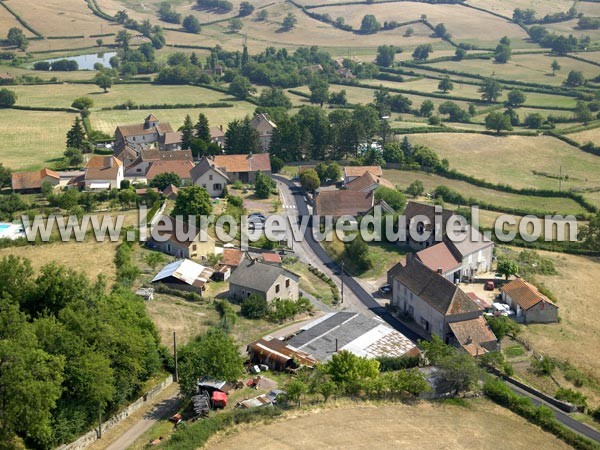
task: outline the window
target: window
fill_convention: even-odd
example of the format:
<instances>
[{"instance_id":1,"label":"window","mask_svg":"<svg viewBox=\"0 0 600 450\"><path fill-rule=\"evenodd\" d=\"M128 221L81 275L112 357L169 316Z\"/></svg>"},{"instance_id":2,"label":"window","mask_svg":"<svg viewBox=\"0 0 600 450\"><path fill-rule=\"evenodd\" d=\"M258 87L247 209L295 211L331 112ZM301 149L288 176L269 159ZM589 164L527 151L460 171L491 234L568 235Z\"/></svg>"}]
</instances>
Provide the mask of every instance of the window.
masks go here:
<instances>
[{"instance_id":1,"label":"window","mask_svg":"<svg viewBox=\"0 0 600 450\"><path fill-rule=\"evenodd\" d=\"M211 180L213 180L213 176L211 173L209 176L209 180L213 181Z\"/></svg>"},{"instance_id":2,"label":"window","mask_svg":"<svg viewBox=\"0 0 600 450\"><path fill-rule=\"evenodd\" d=\"M429 331L429 322L425 319L422 316L421 319L421 326L427 331Z\"/></svg>"},{"instance_id":3,"label":"window","mask_svg":"<svg viewBox=\"0 0 600 450\"><path fill-rule=\"evenodd\" d=\"M280 291L280 286L278 283L275 287L275 293L279 293Z\"/></svg>"},{"instance_id":4,"label":"window","mask_svg":"<svg viewBox=\"0 0 600 450\"><path fill-rule=\"evenodd\" d=\"M289 288L290 284L290 279L286 279L286 280L285 284L286 288Z\"/></svg>"},{"instance_id":5,"label":"window","mask_svg":"<svg viewBox=\"0 0 600 450\"><path fill-rule=\"evenodd\" d=\"M220 183L217 183L213 184L213 190L216 191L221 191L222 189L222 184Z\"/></svg>"},{"instance_id":6,"label":"window","mask_svg":"<svg viewBox=\"0 0 600 450\"><path fill-rule=\"evenodd\" d=\"M194 252L195 251L197 250L197 244L193 244L192 248Z\"/></svg>"}]
</instances>

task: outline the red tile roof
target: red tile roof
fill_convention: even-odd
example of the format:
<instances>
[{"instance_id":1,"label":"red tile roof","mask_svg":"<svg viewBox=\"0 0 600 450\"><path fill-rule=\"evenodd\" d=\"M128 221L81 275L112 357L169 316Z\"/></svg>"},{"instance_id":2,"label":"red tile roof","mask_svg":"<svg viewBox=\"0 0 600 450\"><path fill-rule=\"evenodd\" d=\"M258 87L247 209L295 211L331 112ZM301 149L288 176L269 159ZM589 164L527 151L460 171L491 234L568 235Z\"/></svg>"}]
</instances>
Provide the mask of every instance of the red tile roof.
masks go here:
<instances>
[{"instance_id":1,"label":"red tile roof","mask_svg":"<svg viewBox=\"0 0 600 450\"><path fill-rule=\"evenodd\" d=\"M543 295L535 286L521 279L515 279L502 287L501 291L505 293L523 309L527 310L541 302L545 302L557 307L553 302L549 300L547 296Z\"/></svg>"},{"instance_id":2,"label":"red tile roof","mask_svg":"<svg viewBox=\"0 0 600 450\"><path fill-rule=\"evenodd\" d=\"M247 154L225 155L216 155L214 158L214 162L216 166L223 169L228 173L253 172L259 171L266 172L270 172L271 170L270 158L268 153L260 153L256 154Z\"/></svg>"},{"instance_id":3,"label":"red tile roof","mask_svg":"<svg viewBox=\"0 0 600 450\"><path fill-rule=\"evenodd\" d=\"M457 340L465 350L473 356L481 355L488 352L482 345L486 343L495 342L497 339L484 318L480 316L474 319L460 321L449 323L449 326Z\"/></svg>"},{"instance_id":4,"label":"red tile roof","mask_svg":"<svg viewBox=\"0 0 600 450\"><path fill-rule=\"evenodd\" d=\"M160 174L167 173L175 173L182 179L190 179L190 171L193 169L194 165L191 161L179 160L173 160L171 161L156 161L152 162L146 175L146 179L150 181Z\"/></svg>"},{"instance_id":5,"label":"red tile roof","mask_svg":"<svg viewBox=\"0 0 600 450\"><path fill-rule=\"evenodd\" d=\"M44 178L49 177L59 180L60 176L55 172L49 169L45 168L38 171L22 172L18 172L12 173L12 186L13 190L17 190L40 189Z\"/></svg>"},{"instance_id":6,"label":"red tile roof","mask_svg":"<svg viewBox=\"0 0 600 450\"><path fill-rule=\"evenodd\" d=\"M244 253L241 250L233 248L225 248L223 251L223 256L219 264L226 265L233 267L237 267L240 264L244 257Z\"/></svg>"},{"instance_id":7,"label":"red tile roof","mask_svg":"<svg viewBox=\"0 0 600 450\"><path fill-rule=\"evenodd\" d=\"M119 169L123 164L121 160L113 156L92 156L86 165L85 176L85 180L103 180L116 179Z\"/></svg>"},{"instance_id":8,"label":"red tile roof","mask_svg":"<svg viewBox=\"0 0 600 450\"><path fill-rule=\"evenodd\" d=\"M282 260L280 255L275 253L263 253L262 256L264 262L267 263L275 264L279 264L283 261Z\"/></svg>"},{"instance_id":9,"label":"red tile roof","mask_svg":"<svg viewBox=\"0 0 600 450\"><path fill-rule=\"evenodd\" d=\"M437 272L440 268L443 274L454 271L460 268L461 262L456 259L448 247L445 243L438 243L430 247L416 253L416 258L422 263L430 269Z\"/></svg>"},{"instance_id":10,"label":"red tile roof","mask_svg":"<svg viewBox=\"0 0 600 450\"><path fill-rule=\"evenodd\" d=\"M348 190L359 191L363 191L369 188L374 185L384 186L395 190L395 186L390 182L384 178L367 171L359 177L354 179L345 185Z\"/></svg>"}]
</instances>

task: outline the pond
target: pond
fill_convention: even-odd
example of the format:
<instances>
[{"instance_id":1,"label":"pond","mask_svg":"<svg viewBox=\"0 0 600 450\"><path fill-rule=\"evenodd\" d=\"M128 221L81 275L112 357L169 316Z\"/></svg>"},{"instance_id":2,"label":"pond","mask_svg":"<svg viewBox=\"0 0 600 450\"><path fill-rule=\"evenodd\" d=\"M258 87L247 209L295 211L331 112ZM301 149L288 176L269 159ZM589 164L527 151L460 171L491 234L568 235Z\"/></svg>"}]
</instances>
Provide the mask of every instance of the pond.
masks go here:
<instances>
[{"instance_id":1,"label":"pond","mask_svg":"<svg viewBox=\"0 0 600 450\"><path fill-rule=\"evenodd\" d=\"M106 53L90 54L82 55L60 58L56 58L45 60L50 63L60 60L65 60L74 61L78 63L79 70L94 70L94 65L97 63L101 63L104 67L110 68L110 59L118 53L114 52L104 52Z\"/></svg>"}]
</instances>

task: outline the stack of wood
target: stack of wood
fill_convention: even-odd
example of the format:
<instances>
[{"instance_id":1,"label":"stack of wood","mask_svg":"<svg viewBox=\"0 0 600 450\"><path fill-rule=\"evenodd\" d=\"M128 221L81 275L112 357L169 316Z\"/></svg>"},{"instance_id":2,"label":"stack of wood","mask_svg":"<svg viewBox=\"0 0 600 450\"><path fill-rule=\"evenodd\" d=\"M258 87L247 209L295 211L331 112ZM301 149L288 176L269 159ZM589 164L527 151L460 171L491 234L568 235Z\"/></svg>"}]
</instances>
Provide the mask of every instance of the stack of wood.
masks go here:
<instances>
[{"instance_id":1,"label":"stack of wood","mask_svg":"<svg viewBox=\"0 0 600 450\"><path fill-rule=\"evenodd\" d=\"M209 413L210 409L210 401L208 393L204 392L201 394L190 397L193 405L193 409L196 415L202 417L207 417Z\"/></svg>"}]
</instances>

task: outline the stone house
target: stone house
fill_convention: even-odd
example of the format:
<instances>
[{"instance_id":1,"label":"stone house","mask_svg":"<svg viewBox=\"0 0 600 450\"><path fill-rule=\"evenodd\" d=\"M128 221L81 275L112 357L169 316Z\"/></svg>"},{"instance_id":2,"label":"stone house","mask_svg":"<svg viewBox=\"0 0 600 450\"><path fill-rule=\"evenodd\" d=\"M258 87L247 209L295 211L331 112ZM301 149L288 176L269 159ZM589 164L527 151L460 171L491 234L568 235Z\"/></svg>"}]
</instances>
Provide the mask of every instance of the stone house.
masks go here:
<instances>
[{"instance_id":1,"label":"stone house","mask_svg":"<svg viewBox=\"0 0 600 450\"><path fill-rule=\"evenodd\" d=\"M118 126L115 131L115 151L120 152L122 148L128 146L139 152L141 150L150 146L155 146L160 150L181 150L181 134L173 129L168 122L162 124L152 113L144 119L144 123L140 124L124 125Z\"/></svg>"},{"instance_id":2,"label":"stone house","mask_svg":"<svg viewBox=\"0 0 600 450\"><path fill-rule=\"evenodd\" d=\"M179 258L197 260L206 260L208 255L215 253L215 242L213 238L209 236L207 232L170 216L162 215L157 220L153 226L152 236L149 237L149 246L169 255Z\"/></svg>"},{"instance_id":3,"label":"stone house","mask_svg":"<svg viewBox=\"0 0 600 450\"><path fill-rule=\"evenodd\" d=\"M243 259L229 279L230 286L229 291L229 295L231 299L239 300L250 297L252 295L257 295L265 299L269 302L277 298L294 300L298 300L299 296L299 290L298 283L300 276L284 268L274 265L264 263L254 259Z\"/></svg>"},{"instance_id":4,"label":"stone house","mask_svg":"<svg viewBox=\"0 0 600 450\"><path fill-rule=\"evenodd\" d=\"M254 183L256 176L259 172L270 175L271 171L271 167L270 158L268 153L262 153L258 154L246 154L218 155L214 156L214 165L219 168L227 175L231 182L238 180L244 183Z\"/></svg>"},{"instance_id":5,"label":"stone house","mask_svg":"<svg viewBox=\"0 0 600 450\"><path fill-rule=\"evenodd\" d=\"M191 182L195 185L205 188L211 197L222 197L225 187L230 181L229 177L225 172L225 171L216 166L213 159L209 157L203 157L190 172Z\"/></svg>"},{"instance_id":6,"label":"stone house","mask_svg":"<svg viewBox=\"0 0 600 450\"><path fill-rule=\"evenodd\" d=\"M268 152L269 150L272 137L273 133L277 126L274 122L269 119L268 114L260 113L255 115L250 124L253 129L257 131L260 141L263 152Z\"/></svg>"},{"instance_id":7,"label":"stone house","mask_svg":"<svg viewBox=\"0 0 600 450\"><path fill-rule=\"evenodd\" d=\"M85 189L94 190L101 190L120 189L121 182L124 178L123 164L120 160L113 156L92 156L88 161L85 168L84 183Z\"/></svg>"}]
</instances>

